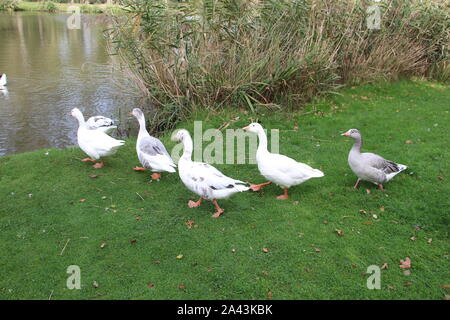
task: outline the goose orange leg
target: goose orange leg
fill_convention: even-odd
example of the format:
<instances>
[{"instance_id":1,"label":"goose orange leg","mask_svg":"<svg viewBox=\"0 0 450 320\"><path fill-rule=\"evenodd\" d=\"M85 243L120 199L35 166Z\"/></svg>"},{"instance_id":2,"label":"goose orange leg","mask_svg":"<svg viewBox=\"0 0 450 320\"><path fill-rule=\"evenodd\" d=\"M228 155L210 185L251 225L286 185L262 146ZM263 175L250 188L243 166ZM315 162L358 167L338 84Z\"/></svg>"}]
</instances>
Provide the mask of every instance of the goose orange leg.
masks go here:
<instances>
[{"instance_id":1,"label":"goose orange leg","mask_svg":"<svg viewBox=\"0 0 450 320\"><path fill-rule=\"evenodd\" d=\"M378 184L379 189L384 192L384 188L382 184Z\"/></svg>"},{"instance_id":2,"label":"goose orange leg","mask_svg":"<svg viewBox=\"0 0 450 320\"><path fill-rule=\"evenodd\" d=\"M225 209L220 208L220 207L215 199L213 200L212 201L215 206L217 211L212 215L213 218L217 218L221 216L223 214L224 210Z\"/></svg>"},{"instance_id":3,"label":"goose orange leg","mask_svg":"<svg viewBox=\"0 0 450 320\"><path fill-rule=\"evenodd\" d=\"M83 162L95 162L95 160L90 158L85 158L80 160Z\"/></svg>"},{"instance_id":4,"label":"goose orange leg","mask_svg":"<svg viewBox=\"0 0 450 320\"><path fill-rule=\"evenodd\" d=\"M188 203L189 208L195 208L199 206L200 206L201 202L202 204L203 199L201 196L200 199L196 202L195 202L191 200Z\"/></svg>"},{"instance_id":5,"label":"goose orange leg","mask_svg":"<svg viewBox=\"0 0 450 320\"><path fill-rule=\"evenodd\" d=\"M141 167L137 167L137 166L132 169L135 171L145 171L148 169Z\"/></svg>"},{"instance_id":6,"label":"goose orange leg","mask_svg":"<svg viewBox=\"0 0 450 320\"><path fill-rule=\"evenodd\" d=\"M151 179L154 180L159 180L161 178L161 174L160 173L156 173L156 172L152 174L151 175Z\"/></svg>"},{"instance_id":7,"label":"goose orange leg","mask_svg":"<svg viewBox=\"0 0 450 320\"><path fill-rule=\"evenodd\" d=\"M104 166L104 162L102 161L98 163L95 163L93 166L93 168L102 168Z\"/></svg>"},{"instance_id":8,"label":"goose orange leg","mask_svg":"<svg viewBox=\"0 0 450 320\"><path fill-rule=\"evenodd\" d=\"M283 199L288 199L288 188L284 188L284 194L276 197L278 198L276 199L285 200Z\"/></svg>"},{"instance_id":9,"label":"goose orange leg","mask_svg":"<svg viewBox=\"0 0 450 320\"><path fill-rule=\"evenodd\" d=\"M265 186L270 185L273 183L269 181L270 182L268 182L261 184L257 185L253 184L250 184L249 188L254 191L255 191L255 192L260 190L261 188Z\"/></svg>"},{"instance_id":10,"label":"goose orange leg","mask_svg":"<svg viewBox=\"0 0 450 320\"><path fill-rule=\"evenodd\" d=\"M358 178L354 186L354 189L358 189L359 187L359 186L361 179Z\"/></svg>"}]
</instances>

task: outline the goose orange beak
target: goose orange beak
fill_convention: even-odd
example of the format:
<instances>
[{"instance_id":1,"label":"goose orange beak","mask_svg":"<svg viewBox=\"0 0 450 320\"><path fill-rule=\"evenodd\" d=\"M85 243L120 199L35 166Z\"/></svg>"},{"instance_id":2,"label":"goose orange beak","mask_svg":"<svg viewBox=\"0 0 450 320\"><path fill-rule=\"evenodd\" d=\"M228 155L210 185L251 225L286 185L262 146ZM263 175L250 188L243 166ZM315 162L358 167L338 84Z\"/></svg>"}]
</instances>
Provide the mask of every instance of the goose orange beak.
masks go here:
<instances>
[{"instance_id":1,"label":"goose orange beak","mask_svg":"<svg viewBox=\"0 0 450 320\"><path fill-rule=\"evenodd\" d=\"M247 127L243 127L242 130L247 131L249 130L249 126L245 126Z\"/></svg>"},{"instance_id":2,"label":"goose orange beak","mask_svg":"<svg viewBox=\"0 0 450 320\"><path fill-rule=\"evenodd\" d=\"M346 132L341 134L341 136L349 136L350 135L348 131Z\"/></svg>"}]
</instances>

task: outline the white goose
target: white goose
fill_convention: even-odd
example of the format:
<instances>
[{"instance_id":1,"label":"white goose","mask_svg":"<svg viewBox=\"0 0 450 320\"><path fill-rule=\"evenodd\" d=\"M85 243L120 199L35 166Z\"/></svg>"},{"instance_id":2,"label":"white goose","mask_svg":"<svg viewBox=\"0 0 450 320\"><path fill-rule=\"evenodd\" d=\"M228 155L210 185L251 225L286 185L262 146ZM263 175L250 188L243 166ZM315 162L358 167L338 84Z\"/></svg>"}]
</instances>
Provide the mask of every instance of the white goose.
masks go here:
<instances>
[{"instance_id":1,"label":"white goose","mask_svg":"<svg viewBox=\"0 0 450 320\"><path fill-rule=\"evenodd\" d=\"M158 180L161 175L157 172L176 172L175 168L176 166L162 142L157 138L150 136L146 128L144 113L138 108L136 108L130 113L137 118L140 126L136 145L136 149L139 160L143 167L138 167L132 168L136 171L144 171L148 169L152 170L154 172L151 176L153 180Z\"/></svg>"},{"instance_id":2,"label":"white goose","mask_svg":"<svg viewBox=\"0 0 450 320\"><path fill-rule=\"evenodd\" d=\"M257 164L260 172L269 182L257 185L250 185L250 187L253 191L257 191L267 185L274 183L283 188L284 190L284 194L277 197L277 199L288 199L288 189L292 186L300 184L314 177L323 177L324 173L318 169L314 169L304 163L298 162L286 156L278 154L270 153L267 148L267 137L262 126L258 123L252 123L242 129L246 131L258 134L259 143L256 155Z\"/></svg>"},{"instance_id":3,"label":"white goose","mask_svg":"<svg viewBox=\"0 0 450 320\"><path fill-rule=\"evenodd\" d=\"M111 137L101 130L91 130L85 121L82 113L77 107L71 110L71 115L77 119L79 124L77 135L78 143L80 147L90 158L87 158L80 160L85 162L89 161L94 162L102 157L109 156L115 154L118 148L126 142L122 140L117 140ZM93 164L93 168L100 168L104 166L103 162Z\"/></svg>"},{"instance_id":4,"label":"white goose","mask_svg":"<svg viewBox=\"0 0 450 320\"><path fill-rule=\"evenodd\" d=\"M114 125L114 121L112 119L102 116L94 116L89 118L86 122L88 126L90 129L99 130L109 134L115 129L118 127Z\"/></svg>"},{"instance_id":5,"label":"white goose","mask_svg":"<svg viewBox=\"0 0 450 320\"><path fill-rule=\"evenodd\" d=\"M373 153L361 153L362 141L362 137L358 129L350 129L341 135L353 138L355 142L349 153L348 160L349 165L352 170L358 177L358 178L353 188L357 189L361 180L369 181L377 185L380 190L384 191L383 183L387 182L399 173L407 168L407 166L387 160L380 156Z\"/></svg>"},{"instance_id":6,"label":"white goose","mask_svg":"<svg viewBox=\"0 0 450 320\"><path fill-rule=\"evenodd\" d=\"M200 199L196 202L191 200L187 203L190 208L197 207L202 203L203 199L207 199L212 201L216 208L216 212L211 216L215 218L219 217L224 211L217 203L217 199L222 199L227 198L238 192L248 191L249 187L243 186L244 182L227 177L214 167L206 163L198 162L193 162L191 159L193 148L192 138L187 130L181 129L172 135L172 140L178 141L182 141L184 148L183 154L179 161L178 166L179 175L182 181L189 190L200 196Z\"/></svg>"},{"instance_id":7,"label":"white goose","mask_svg":"<svg viewBox=\"0 0 450 320\"><path fill-rule=\"evenodd\" d=\"M0 77L0 90L5 90L6 88L7 83L7 79L6 74L2 74Z\"/></svg>"}]
</instances>

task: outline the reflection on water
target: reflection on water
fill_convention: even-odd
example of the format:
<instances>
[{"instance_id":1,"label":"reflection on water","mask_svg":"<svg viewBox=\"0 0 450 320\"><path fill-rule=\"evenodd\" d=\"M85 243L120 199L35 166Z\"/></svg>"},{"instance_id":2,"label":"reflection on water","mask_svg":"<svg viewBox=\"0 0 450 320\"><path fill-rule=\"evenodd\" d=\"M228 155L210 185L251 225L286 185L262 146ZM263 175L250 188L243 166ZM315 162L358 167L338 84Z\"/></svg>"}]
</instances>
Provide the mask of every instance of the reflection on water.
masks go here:
<instances>
[{"instance_id":1,"label":"reflection on water","mask_svg":"<svg viewBox=\"0 0 450 320\"><path fill-rule=\"evenodd\" d=\"M8 78L7 91L0 91L0 155L24 152L49 147L61 148L76 144L77 120L67 115L74 106L80 108L87 117L94 115L102 115L117 119L134 107L135 98L114 70L106 49L106 41L101 33L105 26L93 23L85 24L78 30L68 30L66 23L68 14L24 13L0 13L0 73L6 73ZM83 15L82 21L90 17Z\"/></svg>"}]
</instances>

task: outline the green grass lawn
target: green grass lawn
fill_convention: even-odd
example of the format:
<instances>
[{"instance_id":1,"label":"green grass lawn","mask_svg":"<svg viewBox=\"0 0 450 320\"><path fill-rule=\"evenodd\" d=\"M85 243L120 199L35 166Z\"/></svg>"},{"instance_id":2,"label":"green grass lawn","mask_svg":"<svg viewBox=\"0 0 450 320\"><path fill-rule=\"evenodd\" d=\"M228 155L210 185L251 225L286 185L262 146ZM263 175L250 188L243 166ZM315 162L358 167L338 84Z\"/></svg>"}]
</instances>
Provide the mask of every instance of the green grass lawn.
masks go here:
<instances>
[{"instance_id":1,"label":"green grass lawn","mask_svg":"<svg viewBox=\"0 0 450 320\"><path fill-rule=\"evenodd\" d=\"M263 111L257 115L231 111L215 114L197 113L192 120L204 120L203 128L216 127L239 116L228 128L242 128L258 116L266 129L280 128L280 152L324 171L325 177L291 188L289 201L275 200L282 190L275 186L268 186L258 193L246 192L219 202L226 212L218 219L210 218L215 209L210 202L204 202L200 208L187 208L188 199L198 199L184 187L177 174L165 174L160 182L149 182L149 174L130 170L139 162L135 153L135 140L131 140L100 170L78 160L86 155L78 148L44 150L0 158L0 299L92 299L443 299L450 291L442 286L449 286L449 162L448 135L450 90L448 85L415 80L350 88L330 99L315 102L302 111L291 114ZM359 191L352 188L356 178L347 165L347 157L352 141L339 135L350 128L359 128L365 140L364 150L378 153L386 158L410 166L407 170L386 184L384 194L372 184L362 183ZM226 174L235 178L256 183L264 182L255 165L216 165ZM366 286L368 265L385 265L389 266L381 271L381 290L369 290ZM68 265L78 265L81 270L81 290L69 290L66 286ZM405 275L399 261L408 257L412 260L410 275ZM169 151L174 145L169 133L163 139ZM179 126L192 130L192 121ZM335 229L343 230L344 236L339 236ZM192 229L185 224L194 221Z\"/></svg>"}]
</instances>

